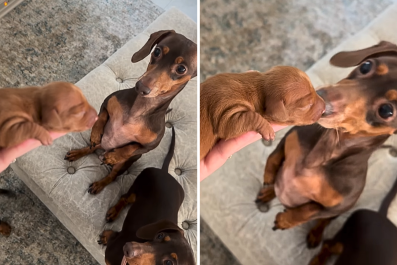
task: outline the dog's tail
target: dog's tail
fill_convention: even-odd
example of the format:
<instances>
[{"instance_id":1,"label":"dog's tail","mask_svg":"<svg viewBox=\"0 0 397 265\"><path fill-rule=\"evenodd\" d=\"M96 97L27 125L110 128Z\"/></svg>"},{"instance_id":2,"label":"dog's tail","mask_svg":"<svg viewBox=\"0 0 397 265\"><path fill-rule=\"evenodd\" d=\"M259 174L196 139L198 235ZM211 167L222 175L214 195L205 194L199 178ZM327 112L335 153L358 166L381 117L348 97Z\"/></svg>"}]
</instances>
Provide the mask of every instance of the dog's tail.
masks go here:
<instances>
[{"instance_id":1,"label":"dog's tail","mask_svg":"<svg viewBox=\"0 0 397 265\"><path fill-rule=\"evenodd\" d=\"M397 194L397 179L396 179L392 187L386 196L383 200L381 205L379 209L379 213L384 216L387 216L388 210L391 203L394 199L396 194Z\"/></svg>"},{"instance_id":2,"label":"dog's tail","mask_svg":"<svg viewBox=\"0 0 397 265\"><path fill-rule=\"evenodd\" d=\"M172 128L172 138L169 150L163 163L162 170L167 171L168 173L168 168L171 160L174 154L175 140L175 133L173 125Z\"/></svg>"}]
</instances>

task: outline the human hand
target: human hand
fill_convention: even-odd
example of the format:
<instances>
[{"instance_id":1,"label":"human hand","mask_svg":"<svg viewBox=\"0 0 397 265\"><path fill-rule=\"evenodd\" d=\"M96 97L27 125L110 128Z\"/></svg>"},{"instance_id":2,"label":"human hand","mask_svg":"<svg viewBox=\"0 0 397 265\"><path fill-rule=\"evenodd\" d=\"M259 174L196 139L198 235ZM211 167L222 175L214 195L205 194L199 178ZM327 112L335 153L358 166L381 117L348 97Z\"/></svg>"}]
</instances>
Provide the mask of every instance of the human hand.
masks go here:
<instances>
[{"instance_id":1,"label":"human hand","mask_svg":"<svg viewBox=\"0 0 397 265\"><path fill-rule=\"evenodd\" d=\"M29 139L18 145L17 146L1 149L0 150L0 172L4 171L17 157L21 156L26 153L41 145L40 141L39 141L35 139ZM67 133L56 133L52 132L50 134L53 139L59 138Z\"/></svg>"},{"instance_id":2,"label":"human hand","mask_svg":"<svg viewBox=\"0 0 397 265\"><path fill-rule=\"evenodd\" d=\"M200 162L200 181L202 181L216 170L222 166L231 155L248 145L262 138L260 134L254 131L250 131L240 136L226 141L222 140L215 145L212 149ZM271 125L275 132L287 127L282 125Z\"/></svg>"}]
</instances>

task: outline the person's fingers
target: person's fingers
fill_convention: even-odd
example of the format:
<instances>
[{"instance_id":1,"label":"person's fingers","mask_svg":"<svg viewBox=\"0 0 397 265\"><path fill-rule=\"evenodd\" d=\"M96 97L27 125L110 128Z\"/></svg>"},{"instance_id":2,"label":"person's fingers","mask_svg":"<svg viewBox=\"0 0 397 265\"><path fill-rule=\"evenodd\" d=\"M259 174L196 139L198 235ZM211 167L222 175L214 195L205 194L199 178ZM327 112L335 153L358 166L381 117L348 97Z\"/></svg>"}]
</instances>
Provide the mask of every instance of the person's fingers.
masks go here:
<instances>
[{"instance_id":1,"label":"person's fingers","mask_svg":"<svg viewBox=\"0 0 397 265\"><path fill-rule=\"evenodd\" d=\"M14 159L40 146L41 145L40 141L39 141L35 139L29 139L16 146L8 148L2 149L0 151L0 172L1 172L8 167L8 165L12 163ZM50 132L51 138L56 139L66 134L67 133Z\"/></svg>"},{"instance_id":2,"label":"person's fingers","mask_svg":"<svg viewBox=\"0 0 397 265\"><path fill-rule=\"evenodd\" d=\"M260 139L261 139L261 135L256 132L251 131L244 134L240 136L226 141L222 140L214 146L214 147L203 160L200 161L200 181L204 179L225 163L228 158L233 154L248 145ZM278 131L288 126L282 125L278 125L272 124L274 131Z\"/></svg>"}]
</instances>

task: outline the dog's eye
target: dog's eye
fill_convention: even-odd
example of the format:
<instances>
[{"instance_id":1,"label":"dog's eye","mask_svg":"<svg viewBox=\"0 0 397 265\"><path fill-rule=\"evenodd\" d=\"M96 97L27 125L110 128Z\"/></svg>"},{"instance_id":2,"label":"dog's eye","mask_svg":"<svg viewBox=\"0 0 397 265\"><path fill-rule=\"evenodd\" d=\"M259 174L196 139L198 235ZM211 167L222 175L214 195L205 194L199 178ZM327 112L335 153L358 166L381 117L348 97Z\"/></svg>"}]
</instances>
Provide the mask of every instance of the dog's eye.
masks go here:
<instances>
[{"instance_id":1,"label":"dog's eye","mask_svg":"<svg viewBox=\"0 0 397 265\"><path fill-rule=\"evenodd\" d=\"M159 57L161 53L161 49L158 47L156 47L153 53L153 56L157 58L158 57Z\"/></svg>"},{"instance_id":2,"label":"dog's eye","mask_svg":"<svg viewBox=\"0 0 397 265\"><path fill-rule=\"evenodd\" d=\"M164 237L164 233L160 233L155 237L159 240L162 240Z\"/></svg>"},{"instance_id":3,"label":"dog's eye","mask_svg":"<svg viewBox=\"0 0 397 265\"><path fill-rule=\"evenodd\" d=\"M186 67L182 65L178 65L176 69L176 72L179 74L184 74L186 71Z\"/></svg>"},{"instance_id":4,"label":"dog's eye","mask_svg":"<svg viewBox=\"0 0 397 265\"><path fill-rule=\"evenodd\" d=\"M362 64L361 65L359 71L360 69L360 73L365 75L366 74L370 72L372 68L372 63L369 61L367 61Z\"/></svg>"},{"instance_id":5,"label":"dog's eye","mask_svg":"<svg viewBox=\"0 0 397 265\"><path fill-rule=\"evenodd\" d=\"M393 116L393 114L394 110L392 105L390 104L383 104L379 106L378 112L380 117L384 119L386 119Z\"/></svg>"},{"instance_id":6,"label":"dog's eye","mask_svg":"<svg viewBox=\"0 0 397 265\"><path fill-rule=\"evenodd\" d=\"M173 262L170 260L166 260L165 262L164 260L164 265L173 265Z\"/></svg>"}]
</instances>

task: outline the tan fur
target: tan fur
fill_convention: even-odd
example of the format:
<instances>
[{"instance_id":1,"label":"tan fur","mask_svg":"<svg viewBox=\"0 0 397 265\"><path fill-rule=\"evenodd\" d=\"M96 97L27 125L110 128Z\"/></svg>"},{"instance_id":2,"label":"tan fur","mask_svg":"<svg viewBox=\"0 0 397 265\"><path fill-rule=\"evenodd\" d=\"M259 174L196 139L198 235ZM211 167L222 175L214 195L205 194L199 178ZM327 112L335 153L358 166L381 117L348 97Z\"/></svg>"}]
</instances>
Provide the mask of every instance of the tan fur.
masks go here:
<instances>
[{"instance_id":1,"label":"tan fur","mask_svg":"<svg viewBox=\"0 0 397 265\"><path fill-rule=\"evenodd\" d=\"M288 125L294 124L299 125L312 124L319 119L325 108L324 102L316 93L307 75L303 72L296 68L287 66L277 66L265 73L255 72L250 72L238 74L220 74L207 79L200 87L200 159L204 158L218 140L234 138L248 131L256 131L266 139L274 139L274 133L269 123Z\"/></svg>"},{"instance_id":2,"label":"tan fur","mask_svg":"<svg viewBox=\"0 0 397 265\"><path fill-rule=\"evenodd\" d=\"M18 89L8 88L0 89L0 147L8 147L16 145L28 139L37 139L44 145L52 144L52 140L48 131L63 132L74 132L87 130L92 127L97 116L95 109L89 105L86 99L79 88L70 83L62 82L54 82L41 87L29 87Z\"/></svg>"},{"instance_id":3,"label":"tan fur","mask_svg":"<svg viewBox=\"0 0 397 265\"><path fill-rule=\"evenodd\" d=\"M165 46L164 48L163 46L163 54L166 55L169 51L170 50L169 47Z\"/></svg>"},{"instance_id":4,"label":"tan fur","mask_svg":"<svg viewBox=\"0 0 397 265\"><path fill-rule=\"evenodd\" d=\"M390 101L397 101L397 91L395 90L390 90L388 91L387 92L385 96L387 100L388 99Z\"/></svg>"},{"instance_id":5,"label":"tan fur","mask_svg":"<svg viewBox=\"0 0 397 265\"><path fill-rule=\"evenodd\" d=\"M389 71L389 70L386 64L382 64L378 66L376 70L376 74L380 75L384 75L388 73Z\"/></svg>"}]
</instances>

